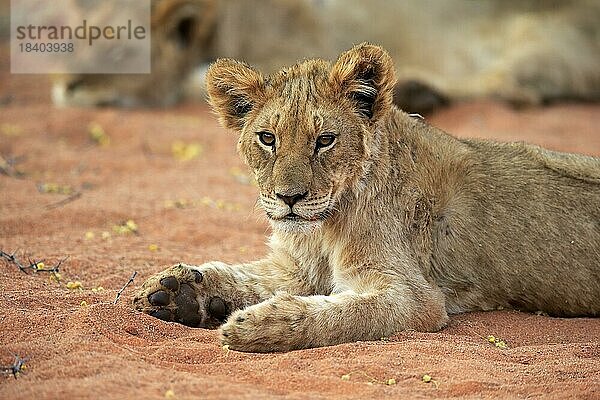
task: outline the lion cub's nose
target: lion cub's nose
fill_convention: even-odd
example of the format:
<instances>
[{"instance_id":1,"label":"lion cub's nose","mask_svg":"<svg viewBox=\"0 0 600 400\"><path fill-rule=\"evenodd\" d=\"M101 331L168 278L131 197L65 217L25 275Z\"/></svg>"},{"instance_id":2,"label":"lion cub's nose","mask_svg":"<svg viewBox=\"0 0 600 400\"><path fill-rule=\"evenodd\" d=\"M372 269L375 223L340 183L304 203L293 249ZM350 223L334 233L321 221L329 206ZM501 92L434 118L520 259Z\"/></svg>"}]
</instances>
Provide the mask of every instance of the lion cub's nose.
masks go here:
<instances>
[{"instance_id":1,"label":"lion cub's nose","mask_svg":"<svg viewBox=\"0 0 600 400\"><path fill-rule=\"evenodd\" d=\"M308 192L307 192L300 194L288 195L284 195L277 193L275 195L279 198L291 208L300 200L304 199L308 194Z\"/></svg>"}]
</instances>

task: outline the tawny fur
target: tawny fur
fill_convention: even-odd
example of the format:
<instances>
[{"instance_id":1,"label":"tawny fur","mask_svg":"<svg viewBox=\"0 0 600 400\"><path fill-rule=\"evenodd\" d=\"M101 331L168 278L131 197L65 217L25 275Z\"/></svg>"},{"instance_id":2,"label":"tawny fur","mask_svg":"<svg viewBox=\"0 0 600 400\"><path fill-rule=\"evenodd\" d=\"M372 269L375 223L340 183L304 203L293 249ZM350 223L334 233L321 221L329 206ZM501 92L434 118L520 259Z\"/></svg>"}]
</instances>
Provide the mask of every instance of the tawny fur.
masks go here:
<instances>
[{"instance_id":1,"label":"tawny fur","mask_svg":"<svg viewBox=\"0 0 600 400\"><path fill-rule=\"evenodd\" d=\"M222 57L235 58L256 66L264 72L271 73L302 58L317 57L331 59L354 44L366 41L379 43L388 50L395 62L399 81L397 101L407 112L417 112L436 105L448 97L452 99L497 97L518 105L534 105L561 99L600 100L600 3L596 0L402 0L154 0L152 28L152 75L85 75L60 77L54 88L54 99L59 104L169 105L180 98L192 67ZM186 40L181 40L181 26L187 26Z\"/></svg>"},{"instance_id":2,"label":"tawny fur","mask_svg":"<svg viewBox=\"0 0 600 400\"><path fill-rule=\"evenodd\" d=\"M149 279L133 300L137 308L151 314L160 309L148 297L165 288L160 279L172 277L191 286L201 315L193 325L213 327L220 323L210 319L209 299L223 298L231 314L220 328L222 341L233 349L247 351L282 351L384 337L403 330L436 331L444 327L450 313L503 308L544 312L556 316L598 316L600 312L600 158L555 152L526 144L457 139L397 109L391 102L395 76L392 58L380 47L364 43L344 53L333 63L311 59L266 77L244 63L226 59L218 60L208 70L207 83L211 102L223 125L240 133L238 152L256 175L262 204L272 225L271 252L263 261L232 266L214 262L199 266L177 266ZM317 138L324 133L336 135L335 143L325 148L316 148ZM274 148L260 142L260 132L270 132L277 137ZM305 193L291 208L282 198ZM193 282L190 271L201 271L202 282ZM177 315L177 305L172 301L165 307Z\"/></svg>"}]
</instances>

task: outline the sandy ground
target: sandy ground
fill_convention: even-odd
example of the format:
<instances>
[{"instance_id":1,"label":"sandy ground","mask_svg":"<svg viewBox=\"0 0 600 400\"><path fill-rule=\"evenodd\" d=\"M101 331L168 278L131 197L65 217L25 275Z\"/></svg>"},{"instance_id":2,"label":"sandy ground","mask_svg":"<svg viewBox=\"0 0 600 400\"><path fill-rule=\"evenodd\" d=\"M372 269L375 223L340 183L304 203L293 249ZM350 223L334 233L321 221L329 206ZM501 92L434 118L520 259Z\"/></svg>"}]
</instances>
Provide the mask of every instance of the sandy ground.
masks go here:
<instances>
[{"instance_id":1,"label":"sandy ground","mask_svg":"<svg viewBox=\"0 0 600 400\"><path fill-rule=\"evenodd\" d=\"M13 251L22 262L43 260L47 267L68 256L60 268L61 282L53 281L48 273L20 272L15 265L0 260L0 365L11 365L14 353L27 358L25 371L17 378L0 376L0 399L75 399L174 398L232 399L467 398L600 398L600 319L560 319L511 311L466 314L453 317L448 328L437 334L403 333L383 341L354 343L282 354L257 355L223 351L214 332L163 322L132 310L130 294L145 278L176 262L199 263L213 259L231 262L256 259L265 253L265 235L270 231L260 212L253 209L256 195L235 152L236 136L220 128L204 104L184 105L171 110L54 109L50 104L46 77L8 75L5 60L0 73L0 156L17 163L8 171L14 176L0 175L0 250ZM430 123L457 135L533 142L555 149L600 155L600 105L563 105L517 112L492 102L457 105L428 119ZM90 138L90 124L111 139L103 146ZM184 142L183 158L200 153L188 161L176 159L172 148L175 141ZM115 306L115 295L134 271L139 271L133 285L126 289ZM119 233L115 227L131 219L137 226L137 233ZM489 334L503 339L509 348L503 350L486 341ZM67 289L68 282L81 282L82 289ZM425 373L433 379L428 383L421 381ZM81 193L80 198L69 194L69 190ZM47 193L59 190L68 194Z\"/></svg>"}]
</instances>

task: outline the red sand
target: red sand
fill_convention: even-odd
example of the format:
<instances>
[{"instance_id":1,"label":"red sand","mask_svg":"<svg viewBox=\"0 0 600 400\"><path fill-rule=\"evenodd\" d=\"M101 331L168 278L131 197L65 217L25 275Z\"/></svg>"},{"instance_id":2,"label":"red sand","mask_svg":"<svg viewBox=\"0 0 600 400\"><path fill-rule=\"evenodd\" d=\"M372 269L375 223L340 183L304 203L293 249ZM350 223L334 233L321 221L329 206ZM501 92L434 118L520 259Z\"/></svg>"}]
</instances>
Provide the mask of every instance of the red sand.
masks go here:
<instances>
[{"instance_id":1,"label":"red sand","mask_svg":"<svg viewBox=\"0 0 600 400\"><path fill-rule=\"evenodd\" d=\"M53 282L43 273L25 275L12 265L0 260L0 365L11 364L14 354L30 357L20 378L0 377L0 398L56 399L191 398L215 399L396 398L600 398L600 319L558 319L510 311L466 314L453 317L449 327L438 334L401 333L387 341L355 343L283 354L257 355L223 351L214 332L164 322L133 311L128 296L149 276L178 261L197 263L215 259L231 262L254 259L264 254L268 227L259 211L253 211L257 189L243 182L233 169L244 169L235 153L236 136L221 129L203 104L184 105L171 110L55 109L49 104L49 87L45 77L1 73L0 81L0 111L0 156L25 157L16 167L27 174L23 179L0 175L0 250L13 251L25 262L28 257L45 260L47 266L68 255L62 267L62 283ZM600 155L600 105L563 105L517 112L496 103L459 104L430 118L429 122L457 135L528 141L556 149ZM69 185L83 192L81 197L61 206L48 208L68 196L37 192L36 183ZM177 140L200 143L204 150L196 160L176 161L171 154L171 144ZM87 133L90 122L98 122L112 140L105 148L92 144ZM131 218L139 227L139 234L117 235L112 226ZM135 269L139 272L133 286L127 289L117 305L112 305L115 295ZM504 339L510 348L502 350L487 342L488 334ZM166 208L166 202L181 199L192 203L186 208ZM65 283L80 280L84 290L68 290ZM422 383L422 375L429 374L434 381ZM96 293L90 289L100 286L106 290ZM392 377L395 385L381 384Z\"/></svg>"}]
</instances>

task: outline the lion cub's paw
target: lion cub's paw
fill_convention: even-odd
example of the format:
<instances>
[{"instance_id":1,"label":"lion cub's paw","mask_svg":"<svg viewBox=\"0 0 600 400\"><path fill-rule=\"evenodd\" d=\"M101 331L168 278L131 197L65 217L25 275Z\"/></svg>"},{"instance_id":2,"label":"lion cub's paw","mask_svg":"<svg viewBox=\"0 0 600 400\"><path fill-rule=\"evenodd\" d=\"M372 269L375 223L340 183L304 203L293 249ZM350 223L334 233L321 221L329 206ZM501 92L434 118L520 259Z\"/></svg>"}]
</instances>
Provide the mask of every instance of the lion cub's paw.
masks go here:
<instances>
[{"instance_id":1,"label":"lion cub's paw","mask_svg":"<svg viewBox=\"0 0 600 400\"><path fill-rule=\"evenodd\" d=\"M210 271L203 271L200 267L178 264L148 279L134 296L133 303L136 309L165 321L173 321L192 327L215 328L224 322L231 309L224 299L212 293L207 275Z\"/></svg>"},{"instance_id":2,"label":"lion cub's paw","mask_svg":"<svg viewBox=\"0 0 600 400\"><path fill-rule=\"evenodd\" d=\"M307 319L307 314L301 301L295 299L291 296L286 294L279 294L274 297L261 303L234 312L220 329L220 337L223 344L228 345L230 349L239 351L258 352L288 351L301 348L312 347L310 340L305 336L311 322Z\"/></svg>"}]
</instances>

